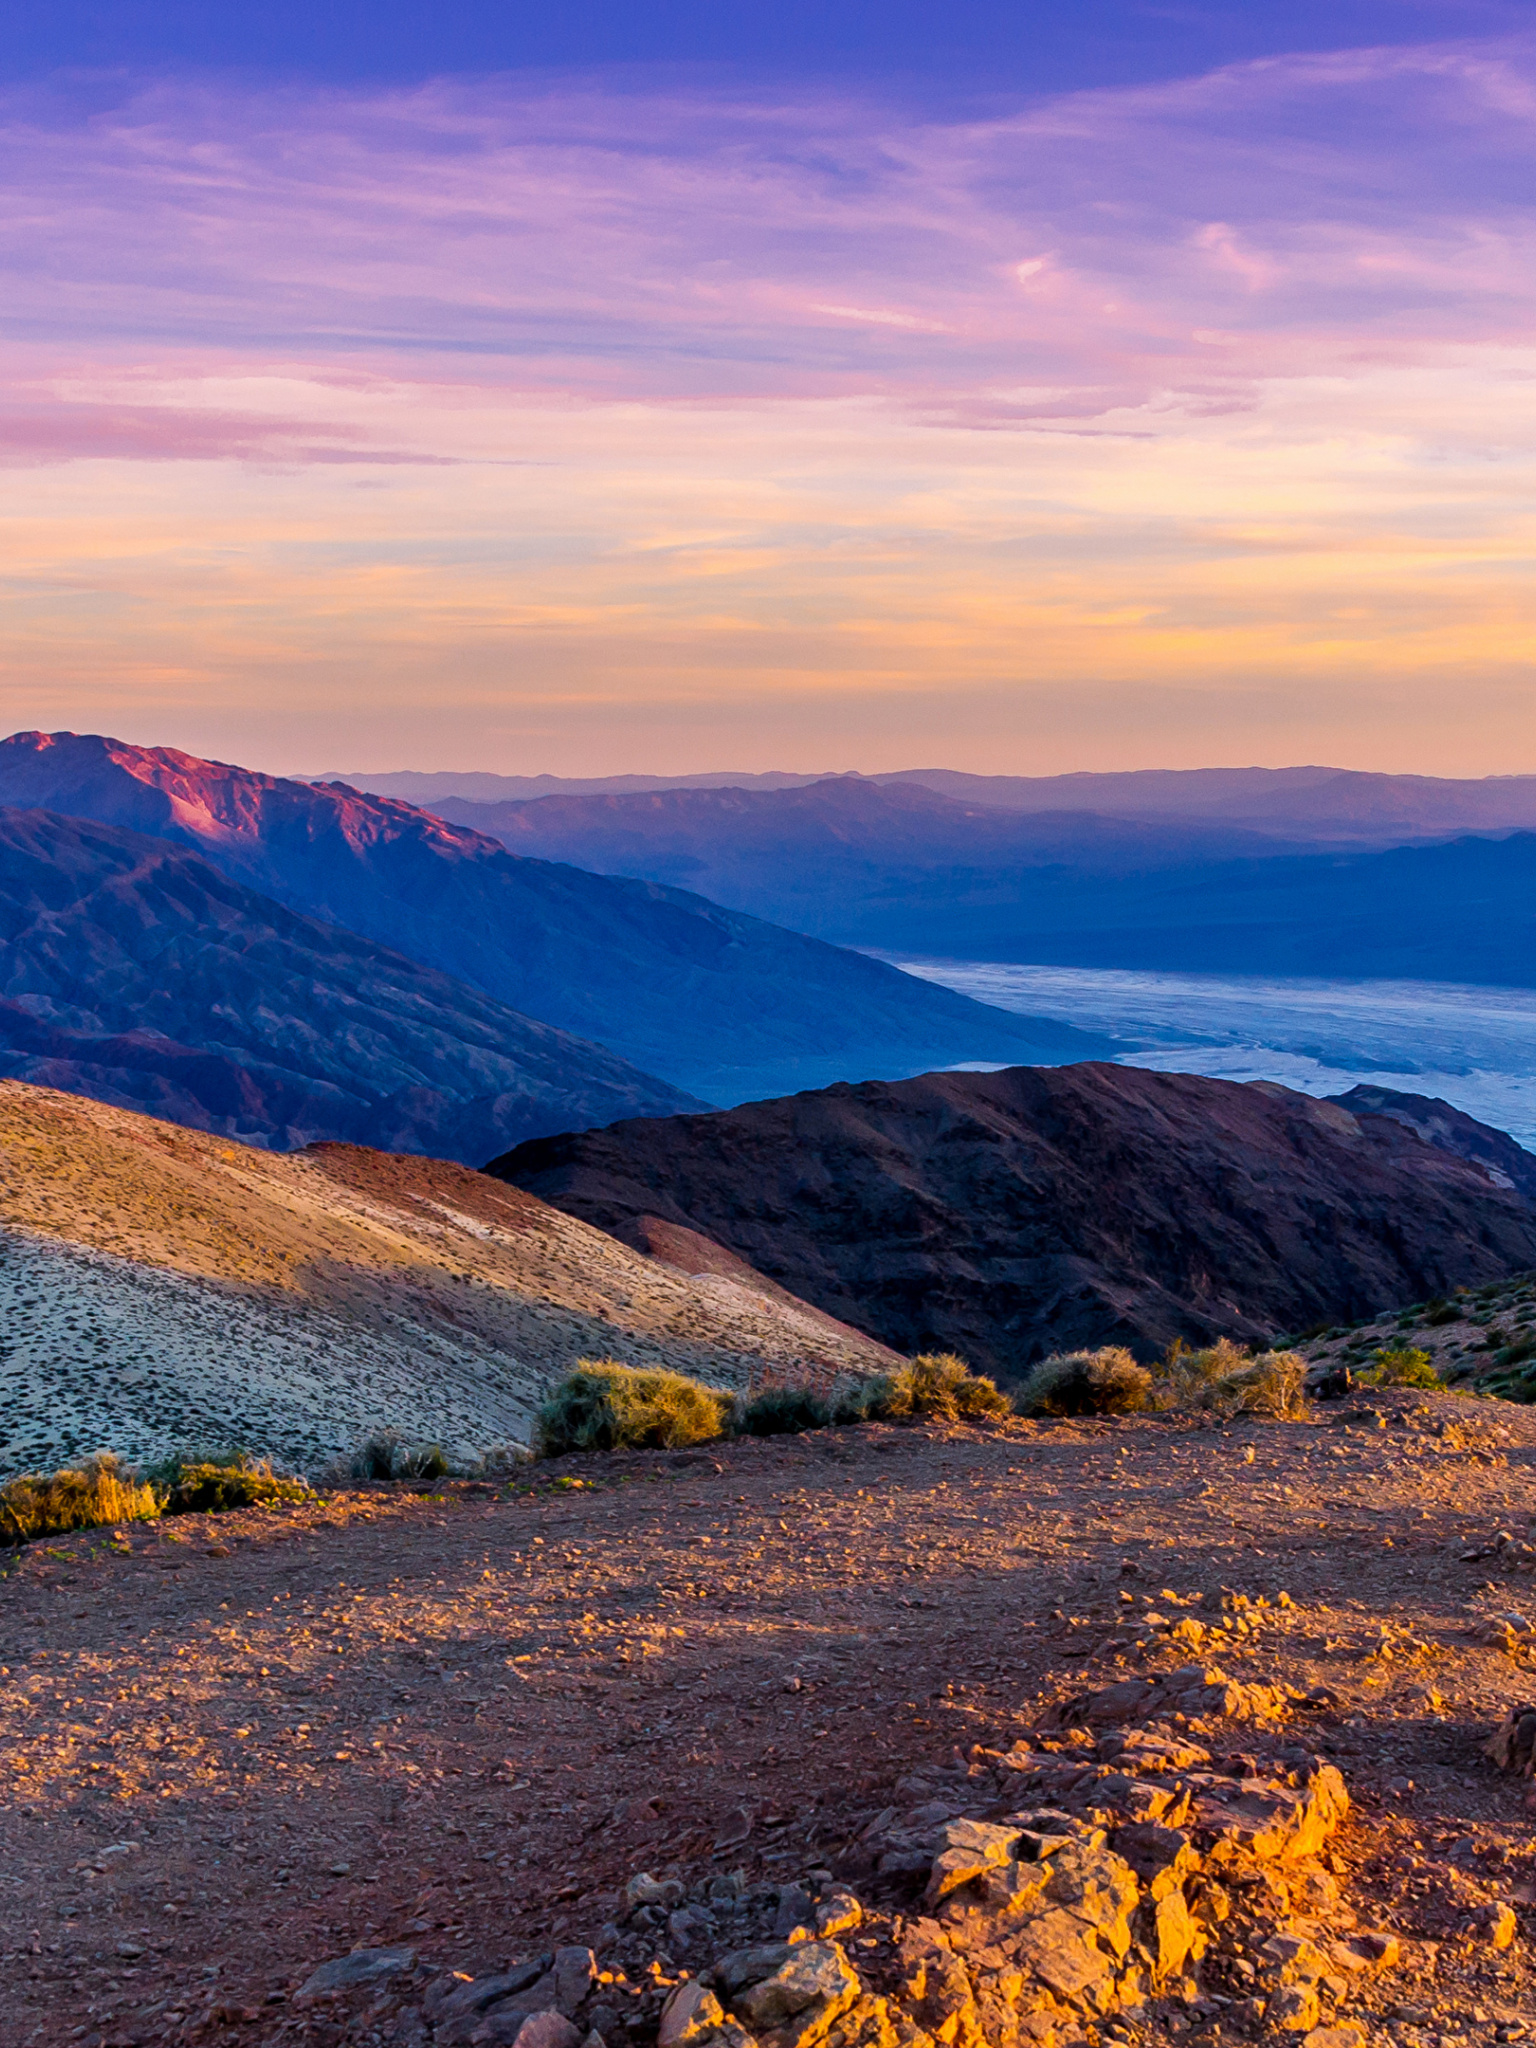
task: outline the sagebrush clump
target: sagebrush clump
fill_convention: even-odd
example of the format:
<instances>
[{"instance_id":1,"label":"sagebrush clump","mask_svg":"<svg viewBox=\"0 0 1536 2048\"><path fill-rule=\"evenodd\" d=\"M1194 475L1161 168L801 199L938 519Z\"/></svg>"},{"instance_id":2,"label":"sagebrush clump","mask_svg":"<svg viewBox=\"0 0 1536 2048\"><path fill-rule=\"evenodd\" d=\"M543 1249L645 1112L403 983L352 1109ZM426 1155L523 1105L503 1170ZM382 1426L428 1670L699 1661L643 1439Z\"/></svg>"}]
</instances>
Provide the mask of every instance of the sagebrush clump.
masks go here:
<instances>
[{"instance_id":1,"label":"sagebrush clump","mask_svg":"<svg viewBox=\"0 0 1536 2048\"><path fill-rule=\"evenodd\" d=\"M1153 1375L1124 1347L1110 1346L1093 1351L1080 1351L1048 1357L1033 1369L1014 1399L1020 1414L1039 1416L1115 1415L1141 1412L1152 1403Z\"/></svg>"},{"instance_id":2,"label":"sagebrush clump","mask_svg":"<svg viewBox=\"0 0 1536 2048\"><path fill-rule=\"evenodd\" d=\"M1192 1408L1227 1415L1248 1414L1277 1419L1293 1419L1305 1413L1303 1386L1307 1368L1304 1360L1294 1351L1267 1351L1255 1355L1224 1337L1214 1345L1193 1351L1176 1342L1170 1349L1154 1391L1154 1405L1161 1408Z\"/></svg>"},{"instance_id":3,"label":"sagebrush clump","mask_svg":"<svg viewBox=\"0 0 1536 2048\"><path fill-rule=\"evenodd\" d=\"M153 1488L166 1514L225 1512L253 1506L303 1502L313 1498L313 1490L303 1480L277 1472L269 1460L256 1458L242 1450L196 1452L173 1457L147 1469L143 1476Z\"/></svg>"},{"instance_id":4,"label":"sagebrush clump","mask_svg":"<svg viewBox=\"0 0 1536 2048\"><path fill-rule=\"evenodd\" d=\"M23 1474L0 1487L0 1544L15 1545L42 1537L124 1522L155 1519L162 1507L154 1488L107 1451L85 1460L79 1467L63 1469L47 1475Z\"/></svg>"},{"instance_id":5,"label":"sagebrush clump","mask_svg":"<svg viewBox=\"0 0 1536 2048\"><path fill-rule=\"evenodd\" d=\"M734 1397L672 1371L628 1367L614 1360L581 1360L541 1405L534 1422L534 1445L537 1455L547 1458L573 1453L625 1449L676 1449L723 1435Z\"/></svg>"},{"instance_id":6,"label":"sagebrush clump","mask_svg":"<svg viewBox=\"0 0 1536 2048\"><path fill-rule=\"evenodd\" d=\"M342 1486L350 1480L378 1480L428 1483L451 1475L452 1465L440 1444L408 1441L399 1431L387 1427L375 1431L351 1449L332 1458L320 1474L323 1483Z\"/></svg>"},{"instance_id":7,"label":"sagebrush clump","mask_svg":"<svg viewBox=\"0 0 1536 2048\"><path fill-rule=\"evenodd\" d=\"M831 1404L807 1387L778 1387L764 1390L740 1406L732 1417L733 1433L757 1436L802 1432L826 1427L834 1420Z\"/></svg>"},{"instance_id":8,"label":"sagebrush clump","mask_svg":"<svg viewBox=\"0 0 1536 2048\"><path fill-rule=\"evenodd\" d=\"M1013 1413L1013 1404L991 1379L975 1373L955 1354L922 1354L881 1378L868 1412L872 1419L904 1419L923 1416L949 1420L1000 1418Z\"/></svg>"}]
</instances>

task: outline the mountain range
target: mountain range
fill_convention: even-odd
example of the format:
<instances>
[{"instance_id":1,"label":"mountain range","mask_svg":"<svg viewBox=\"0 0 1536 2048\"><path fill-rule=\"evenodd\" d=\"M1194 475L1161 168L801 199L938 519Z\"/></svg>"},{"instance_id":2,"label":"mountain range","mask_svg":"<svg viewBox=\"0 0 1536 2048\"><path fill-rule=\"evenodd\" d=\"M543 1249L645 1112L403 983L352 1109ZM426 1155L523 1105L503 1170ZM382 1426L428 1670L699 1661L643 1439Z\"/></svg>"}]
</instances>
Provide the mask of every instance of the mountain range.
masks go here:
<instances>
[{"instance_id":1,"label":"mountain range","mask_svg":"<svg viewBox=\"0 0 1536 2048\"><path fill-rule=\"evenodd\" d=\"M905 1073L962 1062L1082 1057L1104 1043L1069 1026L1005 1013L910 977L883 963L651 882L607 877L563 863L511 855L501 842L393 799L278 778L166 749L141 748L98 736L28 733L0 742L0 805L47 810L170 842L196 852L228 879L298 913L405 955L571 1037L593 1042L673 1089L708 1101L733 1102L849 1076Z\"/></svg>"},{"instance_id":2,"label":"mountain range","mask_svg":"<svg viewBox=\"0 0 1536 2048\"><path fill-rule=\"evenodd\" d=\"M205 859L167 841L41 811L0 810L0 1072L282 1150L327 1137L480 1162L500 1133L506 1142L626 1115L655 1116L706 1106L597 1047L525 1017L480 992L356 934L306 918L224 876Z\"/></svg>"},{"instance_id":3,"label":"mountain range","mask_svg":"<svg viewBox=\"0 0 1536 2048\"><path fill-rule=\"evenodd\" d=\"M789 772L619 776L588 778L502 775L481 771L348 773L339 777L354 786L437 809L450 798L495 803L554 797L721 788L774 792L833 779L857 779L885 787L920 786L968 805L1018 812L1082 812L1160 822L1224 823L1294 842L1345 842L1386 845L1465 832L1536 829L1536 774L1459 779L1300 765L1286 768L1155 769L1032 776L986 775L943 769L914 769L855 776Z\"/></svg>"},{"instance_id":4,"label":"mountain range","mask_svg":"<svg viewBox=\"0 0 1536 2048\"><path fill-rule=\"evenodd\" d=\"M786 790L694 789L623 795L554 796L494 804L439 798L439 814L484 831L520 853L577 862L603 872L693 888L737 910L782 922L835 943L896 955L1143 970L1428 979L1522 986L1536 982L1536 837L1528 831L1375 848L1344 841L1300 852L1292 840L1221 819L1007 809L944 795L916 781L840 777Z\"/></svg>"},{"instance_id":5,"label":"mountain range","mask_svg":"<svg viewBox=\"0 0 1536 2048\"><path fill-rule=\"evenodd\" d=\"M1261 1342L1321 1322L1347 1321L1536 1265L1536 1210L1506 1174L1472 1152L1486 1141L1497 1158L1510 1141L1419 1097L1352 1109L1281 1088L1093 1063L987 1074L952 1073L830 1089L706 1116L687 1115L535 1140L492 1162L486 1171L665 1259L668 1232L687 1231L724 1247L793 1293L897 1350L948 1349L1009 1382L1051 1352L1118 1342L1154 1358L1173 1340Z\"/></svg>"}]
</instances>

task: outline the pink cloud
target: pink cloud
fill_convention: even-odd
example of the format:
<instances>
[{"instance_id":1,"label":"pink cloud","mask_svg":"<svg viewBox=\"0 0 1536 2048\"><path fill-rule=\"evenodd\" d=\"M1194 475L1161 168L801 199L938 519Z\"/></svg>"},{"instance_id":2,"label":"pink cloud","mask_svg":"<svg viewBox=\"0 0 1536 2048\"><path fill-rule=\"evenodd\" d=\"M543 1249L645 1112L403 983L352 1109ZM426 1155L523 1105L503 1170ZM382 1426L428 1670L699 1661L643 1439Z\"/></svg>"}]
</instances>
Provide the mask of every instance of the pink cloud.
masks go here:
<instances>
[{"instance_id":1,"label":"pink cloud","mask_svg":"<svg viewBox=\"0 0 1536 2048\"><path fill-rule=\"evenodd\" d=\"M365 96L155 89L82 123L52 124L24 98L0 108L0 168L12 200L0 233L0 269L10 335L140 366L174 350L217 362L307 361L319 374L361 363L397 380L652 403L874 395L895 403L976 409L999 380L1080 389L1085 411L1182 390L1197 404L1285 370L1303 338L1311 367L1367 342L1404 356L1525 331L1536 292L1531 210L1511 194L1529 148L1536 67L1530 49L1510 45L1497 61L1449 49L1265 61L1174 86L1081 95L988 123L905 125L886 107L829 99L759 104L707 95L627 96L574 82L539 94L494 84ZM261 458L280 443L332 457L373 434L341 427L306 442L268 422L186 420L167 440ZM1213 330L1242 340L1220 367L1194 335ZM151 423L124 422L125 442L156 439Z\"/></svg>"}]
</instances>

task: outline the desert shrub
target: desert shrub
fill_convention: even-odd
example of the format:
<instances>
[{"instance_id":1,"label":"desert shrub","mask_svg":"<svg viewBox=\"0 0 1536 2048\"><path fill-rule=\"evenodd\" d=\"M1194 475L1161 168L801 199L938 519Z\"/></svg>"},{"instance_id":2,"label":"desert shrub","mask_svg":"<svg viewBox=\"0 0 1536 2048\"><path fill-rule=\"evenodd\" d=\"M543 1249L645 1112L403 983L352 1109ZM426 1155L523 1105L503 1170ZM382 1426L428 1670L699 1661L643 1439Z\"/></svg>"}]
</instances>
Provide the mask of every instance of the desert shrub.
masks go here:
<instances>
[{"instance_id":1,"label":"desert shrub","mask_svg":"<svg viewBox=\"0 0 1536 2048\"><path fill-rule=\"evenodd\" d=\"M826 1398L829 1425L840 1426L886 1419L893 1382L891 1375L861 1375L847 1374L835 1381Z\"/></svg>"},{"instance_id":2,"label":"desert shrub","mask_svg":"<svg viewBox=\"0 0 1536 2048\"><path fill-rule=\"evenodd\" d=\"M534 1422L534 1454L545 1458L580 1452L636 1448L679 1448L721 1436L733 1404L732 1397L691 1378L665 1370L632 1368L612 1360L581 1360L541 1405Z\"/></svg>"},{"instance_id":3,"label":"desert shrub","mask_svg":"<svg viewBox=\"0 0 1536 2048\"><path fill-rule=\"evenodd\" d=\"M964 1361L952 1354L922 1354L880 1379L871 1389L870 1403L865 1412L870 1419L898 1419L931 1417L948 1420L998 1418L1012 1413L1012 1403L990 1378L973 1374Z\"/></svg>"},{"instance_id":4,"label":"desert shrub","mask_svg":"<svg viewBox=\"0 0 1536 2048\"><path fill-rule=\"evenodd\" d=\"M1305 1412L1303 1385L1308 1366L1295 1351L1267 1351L1254 1355L1224 1337L1213 1346L1191 1351L1177 1344L1170 1349L1154 1393L1155 1405L1165 1408L1187 1407L1226 1415L1247 1414L1279 1419L1296 1418Z\"/></svg>"},{"instance_id":5,"label":"desert shrub","mask_svg":"<svg viewBox=\"0 0 1536 2048\"><path fill-rule=\"evenodd\" d=\"M122 1466L113 1454L103 1451L76 1468L66 1468L47 1475L23 1474L0 1487L0 1543L12 1545L51 1535L127 1521L155 1519L161 1511L155 1490L136 1473Z\"/></svg>"},{"instance_id":6,"label":"desert shrub","mask_svg":"<svg viewBox=\"0 0 1536 2048\"><path fill-rule=\"evenodd\" d=\"M410 1442L398 1431L387 1427L373 1432L354 1447L330 1460L320 1476L324 1484L343 1485L352 1480L387 1480L426 1482L449 1476L453 1467L440 1445Z\"/></svg>"},{"instance_id":7,"label":"desert shrub","mask_svg":"<svg viewBox=\"0 0 1536 2048\"><path fill-rule=\"evenodd\" d=\"M1438 1389L1443 1383L1425 1350L1414 1347L1378 1349L1362 1377L1370 1385Z\"/></svg>"},{"instance_id":8,"label":"desert shrub","mask_svg":"<svg viewBox=\"0 0 1536 2048\"><path fill-rule=\"evenodd\" d=\"M1049 1357L1033 1369L1014 1399L1020 1414L1051 1416L1136 1413L1148 1407L1152 1398L1153 1376L1123 1347L1104 1347L1096 1351L1081 1351Z\"/></svg>"},{"instance_id":9,"label":"desert shrub","mask_svg":"<svg viewBox=\"0 0 1536 2048\"><path fill-rule=\"evenodd\" d=\"M827 1427L834 1418L832 1405L808 1387L778 1387L764 1390L739 1407L732 1420L736 1433L755 1436L802 1432Z\"/></svg>"},{"instance_id":10,"label":"desert shrub","mask_svg":"<svg viewBox=\"0 0 1536 2048\"><path fill-rule=\"evenodd\" d=\"M1422 1319L1423 1323L1426 1327L1442 1327L1461 1319L1464 1312L1462 1308L1449 1302L1442 1300L1430 1304Z\"/></svg>"},{"instance_id":11,"label":"desert shrub","mask_svg":"<svg viewBox=\"0 0 1536 2048\"><path fill-rule=\"evenodd\" d=\"M259 1459L241 1450L193 1452L173 1457L147 1469L142 1476L152 1485L165 1513L220 1512L253 1506L305 1501L313 1497L311 1488L302 1480L276 1472L269 1460Z\"/></svg>"}]
</instances>

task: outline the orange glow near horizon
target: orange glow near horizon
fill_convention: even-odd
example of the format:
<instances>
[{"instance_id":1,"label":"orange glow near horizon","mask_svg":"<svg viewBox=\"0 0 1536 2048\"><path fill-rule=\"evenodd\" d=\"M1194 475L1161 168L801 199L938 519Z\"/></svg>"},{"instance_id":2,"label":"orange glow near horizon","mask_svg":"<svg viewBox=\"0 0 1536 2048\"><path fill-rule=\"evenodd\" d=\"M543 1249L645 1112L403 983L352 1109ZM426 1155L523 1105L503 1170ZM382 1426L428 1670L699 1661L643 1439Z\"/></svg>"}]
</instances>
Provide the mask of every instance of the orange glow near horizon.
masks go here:
<instances>
[{"instance_id":1,"label":"orange glow near horizon","mask_svg":"<svg viewBox=\"0 0 1536 2048\"><path fill-rule=\"evenodd\" d=\"M1536 443L1527 222L1481 198L1468 114L1525 124L1474 65L1415 69L1396 58L1270 62L1182 86L1090 95L1008 122L903 132L876 108L718 109L715 140L692 141L686 103L615 102L574 141L538 108L425 91L393 100L209 100L34 143L20 178L45 214L49 175L88 189L96 212L54 251L58 275L12 240L15 323L0 350L2 704L8 725L100 730L284 770L468 767L571 774L944 765L993 772L1308 761L1443 774L1536 772L1530 701ZM1343 101L1439 124L1437 146L1464 152L1456 187L1401 191L1385 220L1364 149L1288 169L1276 107ZM276 173L260 147L282 124L294 165ZM1047 192L1028 208L998 196L1010 178ZM837 172L813 161L832 121Z\"/></svg>"}]
</instances>

